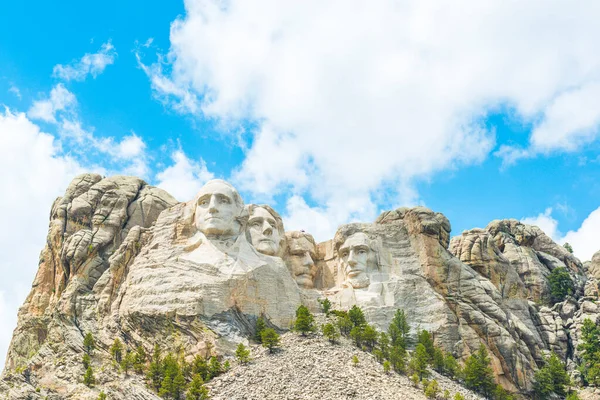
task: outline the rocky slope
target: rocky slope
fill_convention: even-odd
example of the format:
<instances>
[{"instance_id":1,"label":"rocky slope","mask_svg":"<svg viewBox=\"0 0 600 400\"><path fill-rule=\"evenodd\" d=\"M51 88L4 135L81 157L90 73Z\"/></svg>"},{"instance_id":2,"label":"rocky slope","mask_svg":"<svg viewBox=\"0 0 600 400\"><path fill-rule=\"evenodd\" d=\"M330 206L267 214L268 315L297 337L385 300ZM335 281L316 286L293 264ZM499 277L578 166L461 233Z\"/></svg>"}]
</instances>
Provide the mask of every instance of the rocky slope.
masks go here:
<instances>
[{"instance_id":1,"label":"rocky slope","mask_svg":"<svg viewBox=\"0 0 600 400\"><path fill-rule=\"evenodd\" d=\"M305 338L293 332L282 335L280 349L271 355L264 347L252 346L252 362L247 365L236 365L228 372L212 380L208 385L213 400L287 399L305 400L334 399L381 400L400 398L407 400L426 400L421 384L417 389L406 376L384 372L381 364L376 361L373 355L359 350L343 337L337 344L332 344L319 335L310 335ZM437 379L442 394L447 389L452 396L459 392L468 400L483 399L443 376L431 371L430 379ZM358 356L359 362L356 367L352 363L352 355Z\"/></svg>"},{"instance_id":2,"label":"rocky slope","mask_svg":"<svg viewBox=\"0 0 600 400\"><path fill-rule=\"evenodd\" d=\"M339 310L359 304L370 322L385 330L395 310L404 309L414 330L418 327L432 331L436 344L463 361L482 344L488 348L498 382L511 391L527 394L531 390L533 374L549 351L554 351L568 363L576 379L578 331L586 317L597 321L600 311L597 306L600 253L585 265L538 229L514 220L493 221L485 229L474 229L450 239L451 225L443 215L422 207L399 209L383 213L374 223L342 225L331 240L317 244L307 232L285 232L280 216L268 206L245 205L236 190L224 181L210 181L190 202L178 203L168 194L134 177L103 178L90 173L75 178L64 195L52 205L47 243L40 256L39 268L30 293L21 309L0 384L0 392L11 398L96 399L99 389L106 388L114 399L156 399L156 395L138 377L124 378L110 368L109 346L118 337L129 348L143 346L149 354L155 343L167 351L182 348L188 360L197 355L230 355L237 344L253 333L256 317L263 316L269 325L283 332L289 327L299 303L317 311L317 298L328 297ZM557 267L566 267L577 287L574 295L550 308L547 276ZM83 336L91 331L99 344L93 361L98 383L94 390L82 385ZM391 388L403 388L402 377L386 378ZM315 341L315 354L330 351ZM347 380L359 379L344 367ZM295 362L297 356L294 350L285 352Z\"/></svg>"}]
</instances>

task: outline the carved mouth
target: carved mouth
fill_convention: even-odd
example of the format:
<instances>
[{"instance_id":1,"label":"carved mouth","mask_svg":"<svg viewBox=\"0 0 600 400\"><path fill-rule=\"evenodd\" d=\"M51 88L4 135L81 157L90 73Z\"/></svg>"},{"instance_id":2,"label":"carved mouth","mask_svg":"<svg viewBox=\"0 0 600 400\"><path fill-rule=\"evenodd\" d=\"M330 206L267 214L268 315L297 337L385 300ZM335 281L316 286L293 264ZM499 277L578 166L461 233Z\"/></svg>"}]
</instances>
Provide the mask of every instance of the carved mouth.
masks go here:
<instances>
[{"instance_id":1,"label":"carved mouth","mask_svg":"<svg viewBox=\"0 0 600 400\"><path fill-rule=\"evenodd\" d=\"M348 277L355 277L359 275L364 272L362 269L349 269L347 273Z\"/></svg>"}]
</instances>

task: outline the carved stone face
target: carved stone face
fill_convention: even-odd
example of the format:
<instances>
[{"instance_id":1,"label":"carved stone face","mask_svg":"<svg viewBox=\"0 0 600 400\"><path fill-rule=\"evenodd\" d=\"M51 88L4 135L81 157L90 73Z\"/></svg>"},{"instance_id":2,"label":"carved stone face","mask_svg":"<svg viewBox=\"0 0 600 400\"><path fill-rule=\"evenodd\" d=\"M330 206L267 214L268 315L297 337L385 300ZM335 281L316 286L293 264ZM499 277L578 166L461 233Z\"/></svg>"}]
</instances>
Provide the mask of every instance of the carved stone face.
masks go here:
<instances>
[{"instance_id":1,"label":"carved stone face","mask_svg":"<svg viewBox=\"0 0 600 400\"><path fill-rule=\"evenodd\" d=\"M370 239L363 233L359 232L348 237L338 250L338 257L340 268L346 282L355 288L361 288L366 287L370 284L369 273L373 268L371 267L374 263L370 246Z\"/></svg>"},{"instance_id":2,"label":"carved stone face","mask_svg":"<svg viewBox=\"0 0 600 400\"><path fill-rule=\"evenodd\" d=\"M212 180L203 186L197 196L194 222L196 227L207 236L212 236L231 235L239 233L240 226L236 219L241 213L243 206L236 201L239 197L235 189L223 181L217 180Z\"/></svg>"},{"instance_id":3,"label":"carved stone face","mask_svg":"<svg viewBox=\"0 0 600 400\"><path fill-rule=\"evenodd\" d=\"M314 260L316 259L316 253L314 244L305 237L301 237L297 238L288 238L289 253L288 255L287 262L291 272L299 287L307 289L312 289L314 286L314 278L316 274L316 268Z\"/></svg>"},{"instance_id":4,"label":"carved stone face","mask_svg":"<svg viewBox=\"0 0 600 400\"><path fill-rule=\"evenodd\" d=\"M257 207L252 210L252 214L249 216L248 227L248 231L250 235L250 240L253 246L261 253L273 256L278 254L279 252L281 237L277 221L273 215L266 209L262 207Z\"/></svg>"}]
</instances>

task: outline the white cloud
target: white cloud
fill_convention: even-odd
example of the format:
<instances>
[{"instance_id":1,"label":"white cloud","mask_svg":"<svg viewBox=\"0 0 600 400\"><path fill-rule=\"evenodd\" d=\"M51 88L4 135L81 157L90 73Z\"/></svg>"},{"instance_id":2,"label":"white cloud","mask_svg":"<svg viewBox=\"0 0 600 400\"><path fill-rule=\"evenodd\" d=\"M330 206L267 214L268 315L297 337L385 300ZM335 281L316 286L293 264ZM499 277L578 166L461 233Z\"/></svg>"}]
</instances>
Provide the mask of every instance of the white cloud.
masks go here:
<instances>
[{"instance_id":1,"label":"white cloud","mask_svg":"<svg viewBox=\"0 0 600 400\"><path fill-rule=\"evenodd\" d=\"M534 217L523 218L521 221L528 224L537 226L555 241L561 244L568 242L572 247L575 255L582 261L590 260L595 252L600 251L600 207L591 212L582 223L580 227L576 230L569 231L563 235L558 229L558 221L552 217L553 208L548 208L542 213Z\"/></svg>"},{"instance_id":2,"label":"white cloud","mask_svg":"<svg viewBox=\"0 0 600 400\"><path fill-rule=\"evenodd\" d=\"M22 304L29 289L38 265L39 252L43 248L47 232L49 210L55 198L63 194L70 180L82 170L80 165L68 156L61 155L59 146L51 135L44 133L22 113L14 113L5 109L0 115L0 171L0 185L3 189L3 193L0 197L0 208L3 212L2 220L3 228L0 232L0 275L4 278L0 284L0 365L4 365L4 359L16 320L17 307Z\"/></svg>"},{"instance_id":3,"label":"white cloud","mask_svg":"<svg viewBox=\"0 0 600 400\"><path fill-rule=\"evenodd\" d=\"M526 224L538 226L544 233L556 241L560 241L561 236L558 230L558 221L552 217L552 208L547 208L544 212L534 217L526 217L520 221Z\"/></svg>"},{"instance_id":4,"label":"white cloud","mask_svg":"<svg viewBox=\"0 0 600 400\"><path fill-rule=\"evenodd\" d=\"M180 201L188 201L196 194L205 182L215 177L207 168L205 162L201 159L197 162L189 159L182 150L177 150L172 153L171 157L174 163L162 171L156 174L155 180L157 186L163 189Z\"/></svg>"},{"instance_id":5,"label":"white cloud","mask_svg":"<svg viewBox=\"0 0 600 400\"><path fill-rule=\"evenodd\" d=\"M177 109L234 124L249 120L256 128L245 160L233 178L247 190L259 195L280 193L291 188L295 194L312 197L318 204L339 203L338 198L359 199L375 195L383 187L397 188L400 193L411 181L448 168L479 162L489 154L495 142L494 133L486 131L479 121L488 112L502 106L513 108L517 117L537 124L530 145L547 150L570 149L596 138L596 111L600 108L593 87L600 65L600 54L596 50L600 29L597 19L600 3L488 1L484 2L380 1L375 5L357 1L291 1L262 0L258 2L186 0L186 14L171 25L171 48L167 58L149 67L139 63L150 78L156 96ZM529 155L529 149L502 152L516 159ZM584 117L567 111L587 101ZM545 127L561 121L556 133ZM347 218L360 210L345 207Z\"/></svg>"},{"instance_id":6,"label":"white cloud","mask_svg":"<svg viewBox=\"0 0 600 400\"><path fill-rule=\"evenodd\" d=\"M70 81L70 80L83 81L89 73L93 78L102 73L107 66L113 64L117 55L115 48L110 41L102 45L97 53L87 53L79 60L73 60L70 64L66 65L59 64L54 67L53 72L53 76L63 80Z\"/></svg>"},{"instance_id":7,"label":"white cloud","mask_svg":"<svg viewBox=\"0 0 600 400\"><path fill-rule=\"evenodd\" d=\"M143 152L146 146L142 139L134 133L132 131L132 134L123 138L119 144L117 148L117 155L122 158L127 158L140 156Z\"/></svg>"},{"instance_id":8,"label":"white cloud","mask_svg":"<svg viewBox=\"0 0 600 400\"><path fill-rule=\"evenodd\" d=\"M36 101L32 105L27 113L28 118L42 120L46 122L55 123L57 122L57 113L65 111L69 112L77 103L75 95L65 88L63 84L59 83L52 89L48 98Z\"/></svg>"},{"instance_id":9,"label":"white cloud","mask_svg":"<svg viewBox=\"0 0 600 400\"><path fill-rule=\"evenodd\" d=\"M12 93L20 100L22 97L21 93L19 88L13 85L11 85L8 90L11 94Z\"/></svg>"},{"instance_id":10,"label":"white cloud","mask_svg":"<svg viewBox=\"0 0 600 400\"><path fill-rule=\"evenodd\" d=\"M590 260L595 252L600 251L600 206L599 208L590 213L579 228L574 231L570 231L561 239L561 243L568 242L573 248L575 255L583 261Z\"/></svg>"}]
</instances>

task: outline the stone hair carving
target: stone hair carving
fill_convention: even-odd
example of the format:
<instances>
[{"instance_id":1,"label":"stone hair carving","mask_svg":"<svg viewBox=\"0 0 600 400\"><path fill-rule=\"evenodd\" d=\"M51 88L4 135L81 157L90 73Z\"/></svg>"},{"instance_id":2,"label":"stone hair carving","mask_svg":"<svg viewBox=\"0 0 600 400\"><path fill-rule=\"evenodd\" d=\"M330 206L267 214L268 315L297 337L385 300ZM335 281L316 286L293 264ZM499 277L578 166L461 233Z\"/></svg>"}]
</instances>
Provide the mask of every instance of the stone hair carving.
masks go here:
<instances>
[{"instance_id":1,"label":"stone hair carving","mask_svg":"<svg viewBox=\"0 0 600 400\"><path fill-rule=\"evenodd\" d=\"M370 274L379 269L378 254L374 241L369 238L364 232L357 232L347 235L337 233L334 242L338 264L338 277L341 277L342 284L349 285L356 289L368 287L370 283Z\"/></svg>"},{"instance_id":2,"label":"stone hair carving","mask_svg":"<svg viewBox=\"0 0 600 400\"><path fill-rule=\"evenodd\" d=\"M282 245L285 240L285 233L282 218L274 209L267 205L257 205L251 204L245 207L248 215L248 222L246 231L246 235L249 242L255 247L258 252L271 256L280 256L283 249Z\"/></svg>"},{"instance_id":3,"label":"stone hair carving","mask_svg":"<svg viewBox=\"0 0 600 400\"><path fill-rule=\"evenodd\" d=\"M225 238L238 236L245 224L246 216L243 212L244 208L243 200L237 191L231 184L219 179L209 181L203 186L195 198L194 205L193 219L195 227L209 238Z\"/></svg>"},{"instance_id":4,"label":"stone hair carving","mask_svg":"<svg viewBox=\"0 0 600 400\"><path fill-rule=\"evenodd\" d=\"M313 236L307 233L299 231L293 231L285 233L287 244L287 253L285 259L289 269L299 287L306 289L310 289L314 288L314 280L317 270L315 263L316 257L316 244Z\"/></svg>"}]
</instances>

